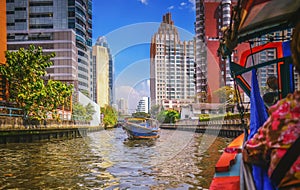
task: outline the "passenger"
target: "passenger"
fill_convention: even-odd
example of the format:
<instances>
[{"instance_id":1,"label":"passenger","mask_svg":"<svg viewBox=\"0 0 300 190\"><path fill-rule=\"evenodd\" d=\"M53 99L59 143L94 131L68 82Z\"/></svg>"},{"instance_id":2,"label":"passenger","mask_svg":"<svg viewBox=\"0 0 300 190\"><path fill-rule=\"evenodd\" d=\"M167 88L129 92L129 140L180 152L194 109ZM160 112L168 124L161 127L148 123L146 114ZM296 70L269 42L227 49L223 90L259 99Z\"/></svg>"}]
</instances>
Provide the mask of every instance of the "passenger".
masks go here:
<instances>
[{"instance_id":1,"label":"passenger","mask_svg":"<svg viewBox=\"0 0 300 190\"><path fill-rule=\"evenodd\" d=\"M278 81L276 76L272 75L268 77L267 82L268 87L272 89L273 91L277 91L278 89Z\"/></svg>"},{"instance_id":2,"label":"passenger","mask_svg":"<svg viewBox=\"0 0 300 190\"><path fill-rule=\"evenodd\" d=\"M278 98L277 99L278 93L276 92L269 92L263 95L263 99L268 108L273 105L277 102Z\"/></svg>"},{"instance_id":3,"label":"passenger","mask_svg":"<svg viewBox=\"0 0 300 190\"><path fill-rule=\"evenodd\" d=\"M271 92L267 92L267 93L263 95L263 99L268 108L276 103L278 99L278 81L276 76L272 75L268 77L267 82L268 87L272 90Z\"/></svg>"},{"instance_id":4,"label":"passenger","mask_svg":"<svg viewBox=\"0 0 300 190\"><path fill-rule=\"evenodd\" d=\"M243 158L245 162L262 165L267 167L269 176L278 187L280 189L300 189L300 161L299 152L297 155L295 150L291 155L290 152L296 146L292 146L296 140L297 148L296 149L300 148L297 140L300 136L300 91L297 91L292 94L289 94L286 98L279 101L274 105L269 108L270 115L266 122L259 128L257 133L249 140L245 144L243 152ZM295 66L298 73L300 74L300 24L298 24L294 30L293 39L291 48L293 56L293 63ZM294 154L294 162L292 159ZM282 162L287 159L289 161ZM284 168L287 172L283 172ZM290 166L286 166L289 164L290 162Z\"/></svg>"}]
</instances>

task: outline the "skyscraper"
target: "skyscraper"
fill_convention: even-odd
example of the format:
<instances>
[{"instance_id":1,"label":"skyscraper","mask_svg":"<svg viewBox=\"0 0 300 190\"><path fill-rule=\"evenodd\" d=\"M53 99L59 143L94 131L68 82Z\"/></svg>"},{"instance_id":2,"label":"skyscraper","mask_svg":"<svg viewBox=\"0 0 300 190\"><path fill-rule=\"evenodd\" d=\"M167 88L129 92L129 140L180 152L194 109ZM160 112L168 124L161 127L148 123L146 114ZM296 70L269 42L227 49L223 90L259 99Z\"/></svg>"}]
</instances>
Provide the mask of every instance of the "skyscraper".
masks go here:
<instances>
[{"instance_id":1,"label":"skyscraper","mask_svg":"<svg viewBox=\"0 0 300 190\"><path fill-rule=\"evenodd\" d=\"M50 78L74 84L76 89L90 91L90 72L91 58L92 36L92 0L50 0L46 1L42 0L20 0L16 1L7 1L6 7L7 9L7 30L8 50L16 50L22 47L27 47L31 44L43 47L45 52L55 52L57 56L53 59L54 65L47 69Z\"/></svg>"},{"instance_id":2,"label":"skyscraper","mask_svg":"<svg viewBox=\"0 0 300 190\"><path fill-rule=\"evenodd\" d=\"M171 17L171 13L167 13L164 17L157 32L152 36L151 43L150 56L151 60L150 65L150 86L151 104L156 105L163 105L163 101L174 100L178 100L182 102L189 102L194 100L195 92L195 85L194 76L195 72L194 65L195 40L187 41L180 41L178 32Z\"/></svg>"},{"instance_id":3,"label":"skyscraper","mask_svg":"<svg viewBox=\"0 0 300 190\"><path fill-rule=\"evenodd\" d=\"M195 24L196 40L196 90L198 98L200 102L207 102L209 93L224 85L233 86L232 79L230 75L229 64L228 60L223 60L218 54L219 41L222 36L222 29L230 24L231 14L232 7L237 3L237 0L196 0L196 22ZM245 44L240 44L237 48L232 55L233 61L237 62L241 53L250 46Z\"/></svg>"},{"instance_id":4,"label":"skyscraper","mask_svg":"<svg viewBox=\"0 0 300 190\"><path fill-rule=\"evenodd\" d=\"M126 99L122 98L117 100L118 112L123 115L127 115L128 113L128 103Z\"/></svg>"},{"instance_id":5,"label":"skyscraper","mask_svg":"<svg viewBox=\"0 0 300 190\"><path fill-rule=\"evenodd\" d=\"M96 43L93 47L93 54L92 52L93 58L93 98L95 102L96 102L102 107L106 105L112 105L113 89L113 72L112 57L110 53L106 39L103 37L99 37Z\"/></svg>"}]
</instances>

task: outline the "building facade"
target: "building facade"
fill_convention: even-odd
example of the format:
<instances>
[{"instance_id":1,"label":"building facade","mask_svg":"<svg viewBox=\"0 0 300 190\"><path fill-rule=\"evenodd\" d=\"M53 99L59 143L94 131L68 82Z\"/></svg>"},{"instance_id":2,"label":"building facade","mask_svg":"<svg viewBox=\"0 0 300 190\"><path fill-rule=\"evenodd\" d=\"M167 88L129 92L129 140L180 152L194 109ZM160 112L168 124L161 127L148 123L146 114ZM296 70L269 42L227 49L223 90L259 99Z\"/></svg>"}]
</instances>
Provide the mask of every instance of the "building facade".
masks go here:
<instances>
[{"instance_id":1,"label":"building facade","mask_svg":"<svg viewBox=\"0 0 300 190\"><path fill-rule=\"evenodd\" d=\"M92 0L50 0L46 1L42 0L19 0L17 1L7 1L6 7L7 9L7 32L8 50L16 50L22 47L26 47L30 44L37 46L42 46L45 52L55 52L56 56L53 60L54 65L48 69L49 78L68 82L74 84L76 89L90 91L90 71L91 59L92 37Z\"/></svg>"},{"instance_id":2,"label":"building facade","mask_svg":"<svg viewBox=\"0 0 300 190\"><path fill-rule=\"evenodd\" d=\"M112 70L113 67L112 62L112 57L109 50L108 45L104 37L99 37L96 43L93 47L93 54L92 52L93 58L93 98L95 102L96 102L102 107L106 105L112 105L112 99L113 93L112 95L113 90L112 87L113 83Z\"/></svg>"},{"instance_id":3,"label":"building facade","mask_svg":"<svg viewBox=\"0 0 300 190\"><path fill-rule=\"evenodd\" d=\"M108 76L109 82L109 105L112 105L114 102L114 68L112 56L111 52L106 39L104 36L102 36L98 38L95 45L97 46L101 46L106 48L108 53L109 59L108 65L109 69L108 72L109 72ZM94 76L96 75L96 71L94 68L93 70L93 74ZM95 84L93 88L93 93L95 93ZM93 64L93 69L95 66L95 64ZM95 81L95 77L94 77L93 81Z\"/></svg>"},{"instance_id":4,"label":"building facade","mask_svg":"<svg viewBox=\"0 0 300 190\"><path fill-rule=\"evenodd\" d=\"M117 102L118 112L122 115L127 115L128 113L128 103L126 99L122 98L118 99Z\"/></svg>"},{"instance_id":5,"label":"building facade","mask_svg":"<svg viewBox=\"0 0 300 190\"><path fill-rule=\"evenodd\" d=\"M212 92L225 85L229 86L233 86L233 82L230 74L229 65L229 61L224 59L218 55L219 41L223 34L222 30L230 24L231 17L231 13L233 6L237 4L237 0L196 0L196 20L195 24L196 42L196 87L197 97L200 102L208 102L212 101L209 97L211 98ZM234 62L238 62L240 56L243 51L249 48L249 44L240 44L236 49L232 55L232 59Z\"/></svg>"},{"instance_id":6,"label":"building facade","mask_svg":"<svg viewBox=\"0 0 300 190\"><path fill-rule=\"evenodd\" d=\"M157 32L152 36L150 50L150 56L151 60L150 65L150 85L151 105L162 105L163 101L168 100L172 100L189 101L194 99L195 95L195 80L194 76L195 72L194 66L195 60L194 56L195 50L195 40L187 41L180 41L179 35L176 27L175 27L171 17L171 13L168 13L163 16L163 20Z\"/></svg>"},{"instance_id":7,"label":"building facade","mask_svg":"<svg viewBox=\"0 0 300 190\"><path fill-rule=\"evenodd\" d=\"M140 112L149 113L150 105L150 98L148 97L142 97L142 98L138 103L137 107L136 112Z\"/></svg>"}]
</instances>

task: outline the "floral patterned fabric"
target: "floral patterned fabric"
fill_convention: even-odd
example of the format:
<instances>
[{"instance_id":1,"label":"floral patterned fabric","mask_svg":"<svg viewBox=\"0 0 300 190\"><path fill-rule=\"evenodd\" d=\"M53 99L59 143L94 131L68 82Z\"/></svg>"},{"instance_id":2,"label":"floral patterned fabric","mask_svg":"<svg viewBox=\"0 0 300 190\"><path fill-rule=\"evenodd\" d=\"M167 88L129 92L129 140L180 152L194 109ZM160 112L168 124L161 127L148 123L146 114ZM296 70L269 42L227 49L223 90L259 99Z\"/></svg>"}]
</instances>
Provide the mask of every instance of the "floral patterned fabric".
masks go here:
<instances>
[{"instance_id":1,"label":"floral patterned fabric","mask_svg":"<svg viewBox=\"0 0 300 190\"><path fill-rule=\"evenodd\" d=\"M270 107L269 112L270 116L263 126L259 128L258 132L250 140L246 142L244 149L244 160L251 163L255 164L268 165L268 174L270 177L280 160L285 154L287 150L300 135L300 91L288 95L285 99L278 101L274 106ZM287 173L279 185L279 187L284 187L298 185L300 184L300 156L298 158L291 168Z\"/></svg>"}]
</instances>

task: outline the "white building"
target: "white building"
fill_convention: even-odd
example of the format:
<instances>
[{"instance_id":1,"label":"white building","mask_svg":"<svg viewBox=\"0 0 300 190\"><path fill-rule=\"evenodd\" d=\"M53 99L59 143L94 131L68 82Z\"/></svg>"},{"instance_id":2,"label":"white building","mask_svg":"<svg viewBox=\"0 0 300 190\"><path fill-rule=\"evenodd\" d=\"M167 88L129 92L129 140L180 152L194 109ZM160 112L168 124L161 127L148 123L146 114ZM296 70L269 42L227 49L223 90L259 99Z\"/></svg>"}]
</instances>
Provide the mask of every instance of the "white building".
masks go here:
<instances>
[{"instance_id":1,"label":"white building","mask_svg":"<svg viewBox=\"0 0 300 190\"><path fill-rule=\"evenodd\" d=\"M195 96L195 77L194 79L195 71L195 60L194 56L195 52L195 40L187 41L180 41L179 35L177 29L174 25L174 23L171 18L171 13L168 13L163 16L163 22L161 23L157 33L152 36L150 54L151 59L150 68L150 87L151 103L154 105L162 105L165 100L193 100Z\"/></svg>"},{"instance_id":2,"label":"white building","mask_svg":"<svg viewBox=\"0 0 300 190\"><path fill-rule=\"evenodd\" d=\"M147 97L142 97L142 98L138 103L137 107L136 112L140 112L149 113L150 102L149 99L151 98Z\"/></svg>"}]
</instances>

